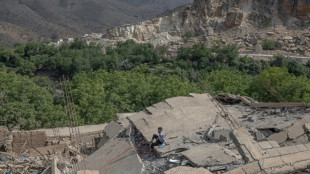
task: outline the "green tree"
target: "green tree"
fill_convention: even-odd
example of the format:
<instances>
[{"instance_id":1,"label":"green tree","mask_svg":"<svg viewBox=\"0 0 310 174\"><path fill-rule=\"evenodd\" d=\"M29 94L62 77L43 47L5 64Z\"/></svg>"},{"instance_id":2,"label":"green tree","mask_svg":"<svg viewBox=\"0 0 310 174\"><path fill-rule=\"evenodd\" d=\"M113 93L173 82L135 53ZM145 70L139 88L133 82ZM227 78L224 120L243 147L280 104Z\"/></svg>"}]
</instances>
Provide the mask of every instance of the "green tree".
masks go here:
<instances>
[{"instance_id":1,"label":"green tree","mask_svg":"<svg viewBox=\"0 0 310 174\"><path fill-rule=\"evenodd\" d=\"M248 95L248 91L253 78L249 75L236 71L220 70L222 71L214 71L206 75L206 82L211 88L215 93L228 93L240 95Z\"/></svg>"},{"instance_id":2,"label":"green tree","mask_svg":"<svg viewBox=\"0 0 310 174\"><path fill-rule=\"evenodd\" d=\"M284 68L276 67L272 67L263 71L260 75L264 80L267 83L272 87L279 93L288 101L293 102L310 102L309 94L310 90L310 82L308 78L304 76L301 76L297 77L293 74L289 73L287 68L283 67ZM250 88L251 94L253 97L261 101L269 101L278 102L278 101L275 97L271 95L269 91L265 89L259 80L255 80L252 84Z\"/></svg>"},{"instance_id":3,"label":"green tree","mask_svg":"<svg viewBox=\"0 0 310 174\"><path fill-rule=\"evenodd\" d=\"M0 113L2 124L11 127L16 125L20 125L22 129L31 129L47 127L60 126L64 123L63 119L64 115L64 111L62 107L58 105L54 105L53 95L52 91L46 89L38 86L30 79L26 77L20 76L12 73L8 73L0 71ZM55 115L53 114L58 113Z\"/></svg>"}]
</instances>

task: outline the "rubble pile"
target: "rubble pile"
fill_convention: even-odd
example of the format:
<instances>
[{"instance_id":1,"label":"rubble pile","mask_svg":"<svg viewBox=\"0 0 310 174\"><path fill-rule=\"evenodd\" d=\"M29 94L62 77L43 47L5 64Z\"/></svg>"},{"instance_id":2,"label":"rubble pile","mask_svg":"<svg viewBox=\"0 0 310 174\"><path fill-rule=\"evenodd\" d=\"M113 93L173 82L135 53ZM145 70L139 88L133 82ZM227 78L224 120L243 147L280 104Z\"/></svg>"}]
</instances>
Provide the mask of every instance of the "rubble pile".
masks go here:
<instances>
[{"instance_id":1,"label":"rubble pile","mask_svg":"<svg viewBox=\"0 0 310 174\"><path fill-rule=\"evenodd\" d=\"M214 99L208 94L191 94L187 97L174 97L153 105L140 112L117 114L117 119L108 124L79 127L81 133L80 137L71 137L69 128L44 129L33 131L10 131L2 127L0 133L1 139L11 137L10 143L1 144L0 161L1 172L8 173L33 173L53 174L63 173L67 174L76 173L103 174L110 173L143 174L156 173L175 174L226 173L230 174L267 173L292 173L309 169L310 161L310 144L309 140L310 132L310 110L308 104L290 103L260 103L248 97L225 94L218 94ZM158 127L163 127L166 137L167 144L163 146L156 146L154 150L149 149L152 136L156 132ZM215 105L214 100L218 100L228 111L232 118L220 112L219 106ZM237 126L233 126L227 119L233 119ZM4 148L9 144L12 148Z\"/></svg>"},{"instance_id":2,"label":"rubble pile","mask_svg":"<svg viewBox=\"0 0 310 174\"><path fill-rule=\"evenodd\" d=\"M30 131L22 131L14 129L15 130L10 131L5 127L0 127L0 173L23 173L40 174L38 173L47 174L59 174L61 173L66 174L73 173L75 164L82 160L94 151L95 147L94 139L103 136L105 124L102 125L86 126L79 127L81 132L80 138L70 136L70 127L63 128L45 129Z\"/></svg>"}]
</instances>

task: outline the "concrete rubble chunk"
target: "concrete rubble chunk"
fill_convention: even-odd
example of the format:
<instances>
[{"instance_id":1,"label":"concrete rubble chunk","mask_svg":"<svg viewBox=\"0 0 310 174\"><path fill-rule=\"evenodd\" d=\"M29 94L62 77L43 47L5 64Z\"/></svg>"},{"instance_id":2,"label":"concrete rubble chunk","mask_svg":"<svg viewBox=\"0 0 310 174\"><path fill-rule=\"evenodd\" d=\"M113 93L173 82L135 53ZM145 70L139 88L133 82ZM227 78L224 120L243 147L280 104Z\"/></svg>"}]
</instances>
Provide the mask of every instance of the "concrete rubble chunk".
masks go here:
<instances>
[{"instance_id":1,"label":"concrete rubble chunk","mask_svg":"<svg viewBox=\"0 0 310 174\"><path fill-rule=\"evenodd\" d=\"M288 137L288 138L293 140L294 139L304 134L305 133L303 127L303 125L299 122L298 121L294 123L292 127L291 125L291 127L287 129Z\"/></svg>"},{"instance_id":2,"label":"concrete rubble chunk","mask_svg":"<svg viewBox=\"0 0 310 174\"><path fill-rule=\"evenodd\" d=\"M285 142L287 140L288 136L286 131L281 131L281 132L273 134L268 137L267 138L268 141L275 141L280 144Z\"/></svg>"},{"instance_id":3,"label":"concrete rubble chunk","mask_svg":"<svg viewBox=\"0 0 310 174\"><path fill-rule=\"evenodd\" d=\"M170 169L170 170L164 172L164 174L213 174L210 172L206 169L201 167L202 168L196 168L184 166L178 166L178 167Z\"/></svg>"},{"instance_id":4,"label":"concrete rubble chunk","mask_svg":"<svg viewBox=\"0 0 310 174\"><path fill-rule=\"evenodd\" d=\"M76 168L78 170L99 170L100 174L112 173L137 174L142 173L143 169L143 165L141 160L138 156L136 151L128 139L111 139L111 140L92 154L88 156L81 162L77 163Z\"/></svg>"},{"instance_id":5,"label":"concrete rubble chunk","mask_svg":"<svg viewBox=\"0 0 310 174\"><path fill-rule=\"evenodd\" d=\"M224 148L216 144L212 144L210 145L202 145L194 147L191 149L180 153L184 156L197 166L217 166L230 164L236 161L236 157L228 155L229 154L224 152L229 150L227 149L224 150ZM232 153L233 152L229 153L232 154Z\"/></svg>"},{"instance_id":6,"label":"concrete rubble chunk","mask_svg":"<svg viewBox=\"0 0 310 174\"><path fill-rule=\"evenodd\" d=\"M257 131L256 130L255 135L257 141L262 141L266 138L262 132L261 131Z\"/></svg>"},{"instance_id":7,"label":"concrete rubble chunk","mask_svg":"<svg viewBox=\"0 0 310 174\"><path fill-rule=\"evenodd\" d=\"M251 135L245 129L241 128L234 130L231 135L234 142L238 148L238 149L240 153L245 159L248 163L252 159L256 160L261 158L261 155L259 151L250 140L251 140Z\"/></svg>"}]
</instances>

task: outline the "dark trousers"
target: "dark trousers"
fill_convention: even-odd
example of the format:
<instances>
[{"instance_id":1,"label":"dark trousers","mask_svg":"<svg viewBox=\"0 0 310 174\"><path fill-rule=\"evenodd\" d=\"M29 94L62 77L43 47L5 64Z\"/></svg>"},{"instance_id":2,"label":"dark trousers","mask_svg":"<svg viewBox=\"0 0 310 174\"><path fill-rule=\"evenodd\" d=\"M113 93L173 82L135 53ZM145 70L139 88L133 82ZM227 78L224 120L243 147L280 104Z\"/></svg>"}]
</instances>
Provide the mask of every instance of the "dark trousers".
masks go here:
<instances>
[{"instance_id":1,"label":"dark trousers","mask_svg":"<svg viewBox=\"0 0 310 174\"><path fill-rule=\"evenodd\" d=\"M156 142L152 143L151 146L152 150L154 147L154 146L158 146L164 143L162 142L158 139L158 135L154 134L152 138L153 141L155 138Z\"/></svg>"}]
</instances>

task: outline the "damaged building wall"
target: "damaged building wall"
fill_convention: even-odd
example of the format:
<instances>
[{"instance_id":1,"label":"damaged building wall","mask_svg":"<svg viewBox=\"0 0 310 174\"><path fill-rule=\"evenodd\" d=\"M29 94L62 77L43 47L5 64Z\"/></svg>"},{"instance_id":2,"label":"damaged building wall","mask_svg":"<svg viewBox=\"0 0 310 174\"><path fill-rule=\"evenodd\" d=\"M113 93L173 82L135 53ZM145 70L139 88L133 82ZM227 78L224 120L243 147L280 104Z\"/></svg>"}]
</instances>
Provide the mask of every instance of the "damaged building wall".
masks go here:
<instances>
[{"instance_id":1,"label":"damaged building wall","mask_svg":"<svg viewBox=\"0 0 310 174\"><path fill-rule=\"evenodd\" d=\"M243 154L248 154L251 159L248 163L234 170L227 172L229 174L239 174L246 173L244 174L253 173L259 173L263 172L268 174L271 173L291 173L299 170L306 169L310 163L310 157L309 159L310 151L310 143L291 146L280 147L278 143L274 141L266 141L255 143L248 141L244 143L246 148L244 148L240 142L244 142L244 139L240 138L244 135L245 130L240 129L233 132L233 135L238 142L242 146L238 147Z\"/></svg>"},{"instance_id":2,"label":"damaged building wall","mask_svg":"<svg viewBox=\"0 0 310 174\"><path fill-rule=\"evenodd\" d=\"M47 137L46 136L45 132L41 131L33 131L31 132L14 132L13 135L12 148L14 152L16 152L20 153L22 150L34 148L41 147L45 146Z\"/></svg>"}]
</instances>

